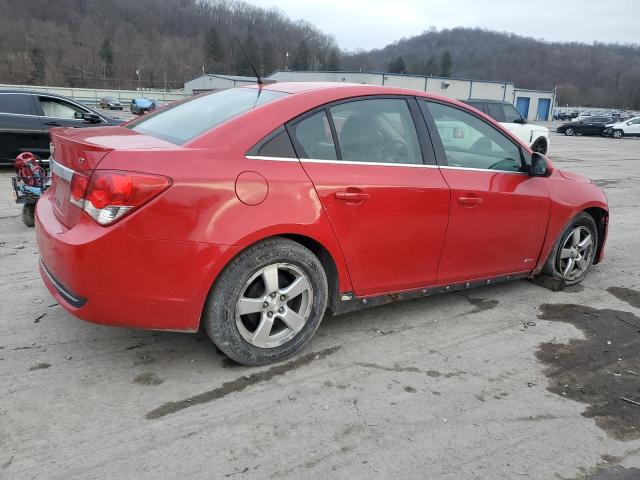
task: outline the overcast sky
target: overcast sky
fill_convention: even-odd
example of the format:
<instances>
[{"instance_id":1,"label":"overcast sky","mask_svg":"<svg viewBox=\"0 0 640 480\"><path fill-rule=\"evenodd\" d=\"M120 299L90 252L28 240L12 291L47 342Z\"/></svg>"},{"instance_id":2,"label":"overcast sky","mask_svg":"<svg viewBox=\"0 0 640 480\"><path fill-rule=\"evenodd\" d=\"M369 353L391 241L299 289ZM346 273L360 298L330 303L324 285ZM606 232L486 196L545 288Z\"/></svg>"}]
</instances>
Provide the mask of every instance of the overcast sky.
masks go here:
<instances>
[{"instance_id":1,"label":"overcast sky","mask_svg":"<svg viewBox=\"0 0 640 480\"><path fill-rule=\"evenodd\" d=\"M416 35L433 26L439 29L460 26L485 28L554 41L579 41L589 43L596 41L628 43L640 43L640 0L576 0L570 1L552 0L523 1L519 0L246 0L252 4L264 7L277 7L291 18L307 20L325 32L334 35L341 48L352 50L358 48L370 49L384 46L403 37Z\"/></svg>"}]
</instances>

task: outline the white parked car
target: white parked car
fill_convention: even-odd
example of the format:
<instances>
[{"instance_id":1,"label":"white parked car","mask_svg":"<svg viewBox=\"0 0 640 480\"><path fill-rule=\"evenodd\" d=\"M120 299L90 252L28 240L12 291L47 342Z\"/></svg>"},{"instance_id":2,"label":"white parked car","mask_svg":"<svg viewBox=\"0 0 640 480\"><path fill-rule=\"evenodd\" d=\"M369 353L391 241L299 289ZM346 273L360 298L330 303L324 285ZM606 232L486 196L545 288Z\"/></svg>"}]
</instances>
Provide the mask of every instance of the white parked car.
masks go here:
<instances>
[{"instance_id":1,"label":"white parked car","mask_svg":"<svg viewBox=\"0 0 640 480\"><path fill-rule=\"evenodd\" d=\"M606 125L605 128L604 134L611 136L614 138L621 138L624 136L640 136L640 117L636 117L620 122Z\"/></svg>"},{"instance_id":2,"label":"white parked car","mask_svg":"<svg viewBox=\"0 0 640 480\"><path fill-rule=\"evenodd\" d=\"M549 145L549 129L541 125L528 124L526 119L517 111L513 104L505 101L489 100L479 100L471 99L464 102L474 107L488 115L500 123L507 129L520 139L526 143L535 151L543 154L547 153Z\"/></svg>"}]
</instances>

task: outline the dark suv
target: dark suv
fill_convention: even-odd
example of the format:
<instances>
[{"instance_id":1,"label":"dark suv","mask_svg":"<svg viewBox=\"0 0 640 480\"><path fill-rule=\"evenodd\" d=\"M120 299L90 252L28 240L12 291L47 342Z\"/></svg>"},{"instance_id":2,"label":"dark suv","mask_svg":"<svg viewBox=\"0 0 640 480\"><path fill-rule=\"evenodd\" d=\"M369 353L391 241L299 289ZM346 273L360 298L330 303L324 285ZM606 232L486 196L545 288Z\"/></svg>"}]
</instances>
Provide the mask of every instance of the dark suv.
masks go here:
<instances>
[{"instance_id":1,"label":"dark suv","mask_svg":"<svg viewBox=\"0 0 640 480\"><path fill-rule=\"evenodd\" d=\"M49 127L86 127L118 125L124 121L109 118L86 106L66 97L49 93L17 90L0 90L0 165L12 165L16 156L22 152L29 151L42 158L49 158Z\"/></svg>"}]
</instances>

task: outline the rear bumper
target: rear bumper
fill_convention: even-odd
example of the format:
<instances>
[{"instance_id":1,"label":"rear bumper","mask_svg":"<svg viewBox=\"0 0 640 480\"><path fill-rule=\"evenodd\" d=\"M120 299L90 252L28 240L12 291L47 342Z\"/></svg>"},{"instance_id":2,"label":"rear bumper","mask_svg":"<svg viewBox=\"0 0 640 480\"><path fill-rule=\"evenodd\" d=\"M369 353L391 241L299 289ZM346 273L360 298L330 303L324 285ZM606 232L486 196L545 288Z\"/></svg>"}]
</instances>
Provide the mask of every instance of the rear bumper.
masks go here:
<instances>
[{"instance_id":1,"label":"rear bumper","mask_svg":"<svg viewBox=\"0 0 640 480\"><path fill-rule=\"evenodd\" d=\"M49 194L45 193L36 206L36 233L41 257L40 272L46 286L59 303L73 315L84 320L101 324L163 330L194 331L198 329L202 310L209 290L218 273L240 248L194 242L170 241L137 238L127 233L126 219L110 227L100 227L84 215L71 230L61 224L55 215Z\"/></svg>"}]
</instances>

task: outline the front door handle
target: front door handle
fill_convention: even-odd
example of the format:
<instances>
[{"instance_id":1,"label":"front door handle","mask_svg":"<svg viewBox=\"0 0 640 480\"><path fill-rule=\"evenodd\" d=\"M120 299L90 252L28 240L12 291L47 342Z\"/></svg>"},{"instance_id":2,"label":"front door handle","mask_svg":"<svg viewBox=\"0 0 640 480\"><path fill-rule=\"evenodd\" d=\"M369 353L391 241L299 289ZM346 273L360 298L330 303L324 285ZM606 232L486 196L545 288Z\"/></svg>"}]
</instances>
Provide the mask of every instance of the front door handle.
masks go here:
<instances>
[{"instance_id":1,"label":"front door handle","mask_svg":"<svg viewBox=\"0 0 640 480\"><path fill-rule=\"evenodd\" d=\"M57 122L53 121L48 121L50 122L45 122L44 121L45 125L54 126L59 126L61 125Z\"/></svg>"},{"instance_id":2,"label":"front door handle","mask_svg":"<svg viewBox=\"0 0 640 480\"><path fill-rule=\"evenodd\" d=\"M466 207L472 208L477 206L481 204L483 201L483 199L473 196L468 196L466 197L460 197L458 198L458 202Z\"/></svg>"},{"instance_id":3,"label":"front door handle","mask_svg":"<svg viewBox=\"0 0 640 480\"><path fill-rule=\"evenodd\" d=\"M349 190L345 191L339 191L335 192L335 197L340 200L343 200L349 202L361 202L366 200L369 198L369 194L365 192L359 191L354 191Z\"/></svg>"}]
</instances>

